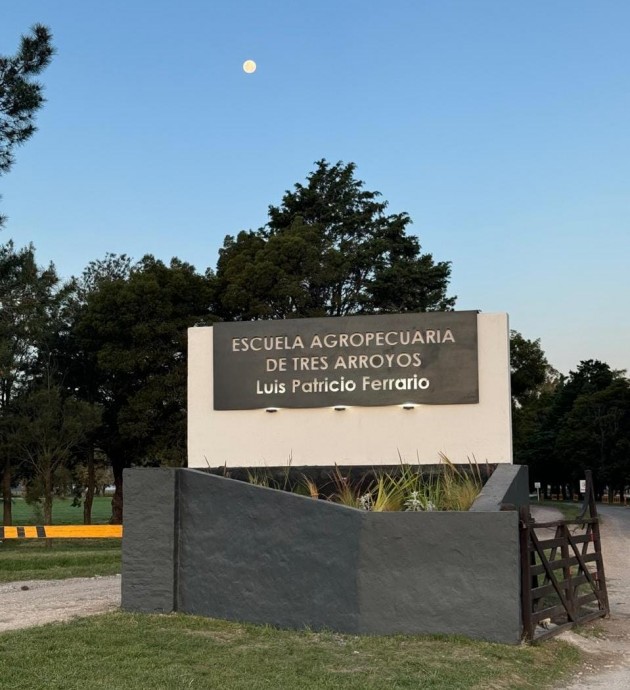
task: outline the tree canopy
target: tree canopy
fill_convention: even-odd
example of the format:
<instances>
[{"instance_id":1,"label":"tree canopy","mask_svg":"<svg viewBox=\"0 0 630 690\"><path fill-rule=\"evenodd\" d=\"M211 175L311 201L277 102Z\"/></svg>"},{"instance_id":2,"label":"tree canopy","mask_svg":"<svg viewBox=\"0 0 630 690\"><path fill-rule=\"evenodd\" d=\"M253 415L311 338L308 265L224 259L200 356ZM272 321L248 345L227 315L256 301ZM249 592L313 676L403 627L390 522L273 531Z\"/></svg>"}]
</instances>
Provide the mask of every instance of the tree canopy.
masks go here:
<instances>
[{"instance_id":1,"label":"tree canopy","mask_svg":"<svg viewBox=\"0 0 630 690\"><path fill-rule=\"evenodd\" d=\"M541 346L540 339L534 340L529 340L523 337L518 331L512 330L510 334L510 358L511 380L511 392L514 402L521 406L529 397L539 394L545 385L550 383L558 377L558 373L551 367Z\"/></svg>"},{"instance_id":2,"label":"tree canopy","mask_svg":"<svg viewBox=\"0 0 630 690\"><path fill-rule=\"evenodd\" d=\"M0 56L0 176L8 171L14 162L15 147L22 144L32 136L35 131L34 116L44 103L43 86L35 79L49 64L54 53L51 34L48 28L37 23L28 35L23 35L17 53L11 56ZM0 225L3 220L0 215Z\"/></svg>"},{"instance_id":3,"label":"tree canopy","mask_svg":"<svg viewBox=\"0 0 630 690\"><path fill-rule=\"evenodd\" d=\"M387 203L356 178L356 165L319 160L306 180L285 193L279 205L270 205L265 226L226 237L215 269L198 273L194 267L174 257L168 265L149 255L135 263L126 255L109 254L90 263L80 277L62 284L53 266L38 267L32 246L17 250L10 241L0 247L0 457L5 525L11 521L11 485L17 479L28 482L50 519L53 493L63 470L84 502L84 518L88 523L98 463L109 462L116 486L112 520L122 520L122 469L132 465L179 465L186 461L187 328L221 319L238 321L453 309L455 298L447 294L451 265L422 252L418 238L408 232L411 221L407 213L387 213ZM532 480L563 486L574 484L590 466L601 485L620 488L630 483L630 382L624 374L597 360L585 360L565 378L551 367L540 343L512 330L510 357L515 461L530 465Z\"/></svg>"},{"instance_id":4,"label":"tree canopy","mask_svg":"<svg viewBox=\"0 0 630 690\"><path fill-rule=\"evenodd\" d=\"M563 488L569 486L575 487L586 469L592 469L600 492L605 485L611 490L623 490L630 482L630 382L624 372L612 370L607 364L597 360L584 360L568 376L553 379L549 385L522 400L522 404L513 410L514 442L516 461L529 465L531 479Z\"/></svg>"},{"instance_id":5,"label":"tree canopy","mask_svg":"<svg viewBox=\"0 0 630 690\"><path fill-rule=\"evenodd\" d=\"M105 262L92 264L85 277L89 289L73 320L64 351L73 386L87 400L99 403L103 409L102 424L96 441L112 462L117 490L114 502L114 520L122 519L122 470L131 465L184 464L186 449L186 347L188 327L209 322L210 286L208 280L190 265L173 258L169 266L149 255L131 267L126 258L109 256Z\"/></svg>"},{"instance_id":6,"label":"tree canopy","mask_svg":"<svg viewBox=\"0 0 630 690\"><path fill-rule=\"evenodd\" d=\"M381 200L379 192L364 190L364 182L355 178L355 163L330 163L321 159L307 178L306 184L296 183L293 191L286 191L280 206L269 206L267 224L256 231L242 231L236 237L227 236L219 255L216 277L215 312L225 320L334 316L396 312L446 310L453 307L456 298L446 295L450 272L450 262L435 262L430 254L422 254L418 239L406 232L411 220L406 213L386 214L387 202Z\"/></svg>"},{"instance_id":7,"label":"tree canopy","mask_svg":"<svg viewBox=\"0 0 630 690\"><path fill-rule=\"evenodd\" d=\"M3 479L4 516L5 524L10 524L11 514L10 492L13 474L17 467L7 443L7 420L12 415L15 399L37 380L41 372L42 362L47 360L54 339L61 328L61 313L72 286L61 284L53 265L43 268L37 265L33 246L17 250L12 241L0 246L0 469Z\"/></svg>"}]
</instances>

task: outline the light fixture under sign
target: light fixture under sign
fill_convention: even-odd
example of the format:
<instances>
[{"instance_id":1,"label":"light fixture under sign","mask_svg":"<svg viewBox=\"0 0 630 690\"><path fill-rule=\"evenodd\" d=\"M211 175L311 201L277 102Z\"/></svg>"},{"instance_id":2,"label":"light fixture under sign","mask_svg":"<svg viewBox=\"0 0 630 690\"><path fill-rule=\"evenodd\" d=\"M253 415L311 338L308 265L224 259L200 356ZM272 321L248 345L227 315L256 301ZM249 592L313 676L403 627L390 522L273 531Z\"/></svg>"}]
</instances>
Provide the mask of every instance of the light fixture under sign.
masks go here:
<instances>
[{"instance_id":1,"label":"light fixture under sign","mask_svg":"<svg viewBox=\"0 0 630 690\"><path fill-rule=\"evenodd\" d=\"M344 411L347 409L345 405L336 405L332 408L336 411Z\"/></svg>"},{"instance_id":2,"label":"light fixture under sign","mask_svg":"<svg viewBox=\"0 0 630 690\"><path fill-rule=\"evenodd\" d=\"M264 410L268 413L274 413L278 411L280 409L276 407L269 407Z\"/></svg>"},{"instance_id":3,"label":"light fixture under sign","mask_svg":"<svg viewBox=\"0 0 630 690\"><path fill-rule=\"evenodd\" d=\"M408 410L414 409L416 405L413 403L406 403L402 404L402 406L403 409Z\"/></svg>"}]
</instances>

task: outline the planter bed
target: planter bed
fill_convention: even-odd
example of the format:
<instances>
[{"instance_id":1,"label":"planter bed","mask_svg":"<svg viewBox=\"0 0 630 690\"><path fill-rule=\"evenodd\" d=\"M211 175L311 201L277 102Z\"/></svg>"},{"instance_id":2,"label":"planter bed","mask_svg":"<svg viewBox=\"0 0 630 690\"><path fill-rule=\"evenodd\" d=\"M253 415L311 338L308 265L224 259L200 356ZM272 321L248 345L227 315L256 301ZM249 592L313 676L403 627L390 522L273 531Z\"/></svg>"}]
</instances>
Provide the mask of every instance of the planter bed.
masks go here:
<instances>
[{"instance_id":1,"label":"planter bed","mask_svg":"<svg viewBox=\"0 0 630 690\"><path fill-rule=\"evenodd\" d=\"M179 612L293 628L325 629L357 634L460 634L492 641L519 643L521 635L520 576L518 512L500 509L509 503L512 508L528 501L527 468L499 464L469 512L368 512L189 469L133 469L125 471L125 505L123 550L122 605L127 611L154 612Z\"/></svg>"}]
</instances>

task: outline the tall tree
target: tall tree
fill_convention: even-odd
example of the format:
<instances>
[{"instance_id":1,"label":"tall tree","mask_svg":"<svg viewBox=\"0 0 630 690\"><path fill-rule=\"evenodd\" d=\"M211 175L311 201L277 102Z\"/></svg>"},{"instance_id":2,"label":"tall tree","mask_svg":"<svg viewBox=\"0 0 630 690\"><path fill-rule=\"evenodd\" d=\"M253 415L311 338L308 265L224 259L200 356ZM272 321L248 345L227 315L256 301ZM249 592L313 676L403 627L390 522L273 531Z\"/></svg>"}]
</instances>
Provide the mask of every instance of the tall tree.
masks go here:
<instances>
[{"instance_id":1,"label":"tall tree","mask_svg":"<svg viewBox=\"0 0 630 690\"><path fill-rule=\"evenodd\" d=\"M523 337L518 331L512 330L510 334L510 357L511 379L511 391L513 400L516 405L522 406L528 398L540 393L545 385L549 384L558 378L560 374L551 367L541 346L540 339L534 340L529 340Z\"/></svg>"},{"instance_id":2,"label":"tall tree","mask_svg":"<svg viewBox=\"0 0 630 690\"><path fill-rule=\"evenodd\" d=\"M92 380L81 389L81 394L93 396L102 405L103 415L98 442L112 464L116 489L112 505L114 522L122 521L123 469L131 465L180 464L185 460L186 436L186 348L188 328L209 321L209 281L188 264L174 258L168 266L148 256L131 268L129 276L97 280L78 313L72 331L72 345L77 363L88 362L87 370Z\"/></svg>"},{"instance_id":3,"label":"tall tree","mask_svg":"<svg viewBox=\"0 0 630 690\"><path fill-rule=\"evenodd\" d=\"M514 411L514 443L516 461L529 465L532 479L557 486L576 485L579 478L584 477L584 469L593 469L600 489L605 483L610 487L622 488L630 483L630 462L628 452L630 448L630 383L623 372L613 370L605 363L595 360L584 360L565 378L557 378L538 393L524 398Z\"/></svg>"},{"instance_id":4,"label":"tall tree","mask_svg":"<svg viewBox=\"0 0 630 690\"><path fill-rule=\"evenodd\" d=\"M597 360L581 361L575 372L571 371L565 384L559 392L553 410L557 433L554 450L554 459L563 470L564 474L575 481L588 467L594 470L599 484L623 489L625 484L630 484L630 458L625 452L630 445L630 382L621 371L615 371L607 364Z\"/></svg>"},{"instance_id":5,"label":"tall tree","mask_svg":"<svg viewBox=\"0 0 630 690\"><path fill-rule=\"evenodd\" d=\"M68 467L78 446L92 433L99 421L99 409L71 395L57 382L55 372L46 367L41 377L27 388L22 390L14 402L8 422L10 432L8 444L13 454L26 464L32 479L38 484L43 502L43 515L45 524L52 524L52 513L53 497L60 469Z\"/></svg>"},{"instance_id":6,"label":"tall tree","mask_svg":"<svg viewBox=\"0 0 630 690\"><path fill-rule=\"evenodd\" d=\"M32 28L30 34L22 36L19 49L14 56L0 56L0 175L6 173L11 167L14 161L14 149L32 136L35 131L34 116L44 102L43 86L33 78L41 73L50 62L54 52L51 33L45 26L38 24ZM4 220L0 215L0 226Z\"/></svg>"},{"instance_id":7,"label":"tall tree","mask_svg":"<svg viewBox=\"0 0 630 690\"><path fill-rule=\"evenodd\" d=\"M268 225L256 231L240 232L237 237L227 236L219 255L216 278L216 313L224 319L238 320L440 310L451 309L456 299L446 294L450 272L450 262L435 262L430 254L422 254L418 239L406 232L411 220L407 213L386 214L387 202L381 200L379 192L365 190L363 182L355 177L355 163L330 163L320 159L304 185L296 183L293 191L286 191L280 206L270 206Z\"/></svg>"},{"instance_id":8,"label":"tall tree","mask_svg":"<svg viewBox=\"0 0 630 690\"><path fill-rule=\"evenodd\" d=\"M548 461L549 444L553 444L552 438L542 433L545 418L557 389L561 382L561 376L549 363L539 340L528 340L514 329L510 333L510 357L512 408L512 433L515 462L529 465L532 478L538 470L539 457L544 457Z\"/></svg>"},{"instance_id":9,"label":"tall tree","mask_svg":"<svg viewBox=\"0 0 630 690\"><path fill-rule=\"evenodd\" d=\"M44 268L38 267L32 245L16 251L12 241L0 246L0 470L2 474L2 488L4 524L11 524L11 489L13 466L12 457L6 445L4 420L11 410L15 397L36 378L42 358L42 352L50 348L50 334L56 331L59 324L59 312L71 289L69 285L61 285L53 265Z\"/></svg>"},{"instance_id":10,"label":"tall tree","mask_svg":"<svg viewBox=\"0 0 630 690\"><path fill-rule=\"evenodd\" d=\"M58 334L56 350L56 360L60 369L65 375L65 384L89 405L97 406L102 399L96 351L82 347L75 326L79 323L88 303L88 299L103 286L112 282L129 280L133 267L133 261L125 254L119 255L108 252L103 259L91 261L77 281L75 297L68 310L70 327ZM93 502L97 486L97 457L103 455L100 440L104 434L102 425L93 429L86 437L79 450L85 469L85 492L83 496L83 518L85 524L91 524Z\"/></svg>"}]
</instances>

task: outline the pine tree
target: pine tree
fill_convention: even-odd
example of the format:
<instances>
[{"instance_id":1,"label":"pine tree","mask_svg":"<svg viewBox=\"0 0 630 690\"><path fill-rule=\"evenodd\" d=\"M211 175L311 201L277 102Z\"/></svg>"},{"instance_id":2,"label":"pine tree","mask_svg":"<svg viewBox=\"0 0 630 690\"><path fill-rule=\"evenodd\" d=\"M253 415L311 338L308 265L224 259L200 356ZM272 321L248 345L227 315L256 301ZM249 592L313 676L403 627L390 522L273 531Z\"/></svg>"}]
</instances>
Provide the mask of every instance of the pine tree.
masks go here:
<instances>
[{"instance_id":1,"label":"pine tree","mask_svg":"<svg viewBox=\"0 0 630 690\"><path fill-rule=\"evenodd\" d=\"M35 114L44 103L43 86L35 79L49 64L54 53L51 33L47 27L37 24L31 30L30 34L22 36L18 52L11 56L0 56L0 176L9 171L14 162L14 149L32 136L36 129L34 122ZM0 224L5 220L0 215Z\"/></svg>"}]
</instances>

